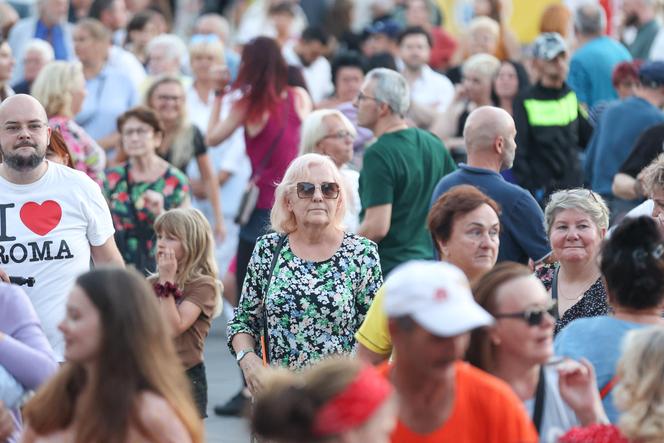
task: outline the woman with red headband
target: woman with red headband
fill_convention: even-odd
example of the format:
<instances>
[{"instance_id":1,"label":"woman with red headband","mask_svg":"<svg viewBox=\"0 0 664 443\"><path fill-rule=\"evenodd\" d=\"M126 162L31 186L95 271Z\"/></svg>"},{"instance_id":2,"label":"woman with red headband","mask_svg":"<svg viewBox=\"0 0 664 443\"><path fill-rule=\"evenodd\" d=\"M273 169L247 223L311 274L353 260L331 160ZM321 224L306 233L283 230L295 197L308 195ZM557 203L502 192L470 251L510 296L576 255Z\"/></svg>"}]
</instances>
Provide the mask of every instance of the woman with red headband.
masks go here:
<instances>
[{"instance_id":1,"label":"woman with red headband","mask_svg":"<svg viewBox=\"0 0 664 443\"><path fill-rule=\"evenodd\" d=\"M312 443L318 442L341 443L389 443L390 435L396 424L397 408L390 383L373 367L348 358L330 358L297 374L284 370L277 370L265 380L264 388L257 397L254 405L251 422L252 429L255 434L276 443Z\"/></svg>"}]
</instances>

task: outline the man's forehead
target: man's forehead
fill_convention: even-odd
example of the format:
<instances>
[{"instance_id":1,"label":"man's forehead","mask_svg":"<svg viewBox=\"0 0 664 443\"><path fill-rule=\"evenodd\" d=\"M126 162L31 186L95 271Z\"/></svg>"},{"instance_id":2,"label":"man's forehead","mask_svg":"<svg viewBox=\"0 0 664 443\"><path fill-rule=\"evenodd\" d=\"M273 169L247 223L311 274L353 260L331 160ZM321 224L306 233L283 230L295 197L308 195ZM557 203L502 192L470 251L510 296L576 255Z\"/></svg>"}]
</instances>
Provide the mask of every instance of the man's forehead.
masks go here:
<instances>
[{"instance_id":1,"label":"man's forehead","mask_svg":"<svg viewBox=\"0 0 664 443\"><path fill-rule=\"evenodd\" d=\"M15 96L4 101L0 107L0 124L4 124L9 121L20 122L40 121L43 122L47 120L46 114L44 109L35 99L31 99L27 97L19 97Z\"/></svg>"}]
</instances>

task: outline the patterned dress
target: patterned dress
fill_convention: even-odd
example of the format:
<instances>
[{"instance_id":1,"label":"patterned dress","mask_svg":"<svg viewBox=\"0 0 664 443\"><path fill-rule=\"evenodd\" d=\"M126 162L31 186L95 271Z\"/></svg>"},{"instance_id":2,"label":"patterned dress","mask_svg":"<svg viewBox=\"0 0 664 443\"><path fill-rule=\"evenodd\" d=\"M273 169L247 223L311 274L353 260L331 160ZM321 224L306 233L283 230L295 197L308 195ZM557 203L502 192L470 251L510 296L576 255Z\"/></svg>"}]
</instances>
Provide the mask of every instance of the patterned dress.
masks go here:
<instances>
[{"instance_id":1,"label":"patterned dress","mask_svg":"<svg viewBox=\"0 0 664 443\"><path fill-rule=\"evenodd\" d=\"M586 290L581 298L572 306L566 311L562 317L558 318L558 311L557 300L553 300L556 304L554 308L556 320L554 334L558 334L560 330L572 321L578 318L593 317L606 315L610 312L610 308L608 304L607 294L601 276ZM547 264L537 270L536 274L547 290L551 292L554 276L558 268L558 264Z\"/></svg>"},{"instance_id":2,"label":"patterned dress","mask_svg":"<svg viewBox=\"0 0 664 443\"><path fill-rule=\"evenodd\" d=\"M61 133L66 144L69 149L75 168L84 172L91 178L101 186L103 186L104 176L104 168L106 164L106 158L104 150L74 120L63 116L54 116L49 119L48 125L54 130L58 130Z\"/></svg>"},{"instance_id":3,"label":"patterned dress","mask_svg":"<svg viewBox=\"0 0 664 443\"><path fill-rule=\"evenodd\" d=\"M269 340L269 354L271 363L294 370L301 369L329 354L350 353L355 347L354 334L361 324L378 288L382 285L382 275L376 243L354 234L346 233L340 247L330 259L319 262L305 261L296 256L291 249L288 238L284 243L279 255L266 299ZM257 339L256 352L260 355L259 339L263 328L263 289L266 285L273 254L279 240L279 234L272 233L259 238L250 261L238 308L234 318L228 325L228 345L233 353L231 344L233 336L239 333L248 333Z\"/></svg>"},{"instance_id":4,"label":"patterned dress","mask_svg":"<svg viewBox=\"0 0 664 443\"><path fill-rule=\"evenodd\" d=\"M107 169L104 184L104 192L109 204L110 209L116 231L123 231L127 234L125 246L118 244L126 264L138 265L138 250L147 251L150 259L154 260L155 254L154 248L155 244L153 226L156 216L145 207L143 193L148 189L164 194L164 209L166 210L180 206L187 198L189 194L189 185L186 176L176 168L169 166L164 174L155 181L150 183L131 181L131 195L128 194L127 175L132 176L128 169L128 163ZM139 235L145 231L150 235ZM134 205L136 211L132 210L130 205ZM135 220L134 212L136 213L137 220Z\"/></svg>"}]
</instances>

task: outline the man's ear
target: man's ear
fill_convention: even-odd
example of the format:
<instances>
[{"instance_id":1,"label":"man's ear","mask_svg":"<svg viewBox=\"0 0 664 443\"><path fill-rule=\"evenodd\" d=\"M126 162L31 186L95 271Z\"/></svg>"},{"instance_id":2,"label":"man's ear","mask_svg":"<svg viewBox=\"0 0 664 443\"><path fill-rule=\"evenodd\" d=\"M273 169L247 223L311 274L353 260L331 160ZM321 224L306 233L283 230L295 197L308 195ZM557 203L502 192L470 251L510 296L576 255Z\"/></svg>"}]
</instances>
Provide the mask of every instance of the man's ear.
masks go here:
<instances>
[{"instance_id":1,"label":"man's ear","mask_svg":"<svg viewBox=\"0 0 664 443\"><path fill-rule=\"evenodd\" d=\"M504 137L502 136L498 136L494 139L493 148L494 150L497 154L502 155L504 151L505 141Z\"/></svg>"}]
</instances>

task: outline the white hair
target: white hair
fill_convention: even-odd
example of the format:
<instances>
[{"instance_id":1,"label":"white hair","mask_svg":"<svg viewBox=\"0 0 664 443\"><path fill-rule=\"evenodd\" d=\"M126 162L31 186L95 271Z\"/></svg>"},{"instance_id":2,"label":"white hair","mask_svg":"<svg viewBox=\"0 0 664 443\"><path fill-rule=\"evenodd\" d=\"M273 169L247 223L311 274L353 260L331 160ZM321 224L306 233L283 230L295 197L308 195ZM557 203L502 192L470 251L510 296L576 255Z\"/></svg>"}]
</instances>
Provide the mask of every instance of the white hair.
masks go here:
<instances>
[{"instance_id":1,"label":"white hair","mask_svg":"<svg viewBox=\"0 0 664 443\"><path fill-rule=\"evenodd\" d=\"M336 117L340 119L346 130L350 132L355 138L356 134L356 129L347 117L337 109L321 109L312 112L306 117L302 123L301 128L300 145L299 149L300 155L308 153L318 153L317 149L317 145L327 134L328 129L325 123L325 119L329 117Z\"/></svg>"},{"instance_id":2,"label":"white hair","mask_svg":"<svg viewBox=\"0 0 664 443\"><path fill-rule=\"evenodd\" d=\"M171 60L177 60L179 64L187 55L187 48L183 41L176 34L161 34L151 39L147 46L147 53L149 54L157 47L162 46L167 48L167 54Z\"/></svg>"},{"instance_id":3,"label":"white hair","mask_svg":"<svg viewBox=\"0 0 664 443\"><path fill-rule=\"evenodd\" d=\"M390 69L384 68L375 68L367 74L365 82L375 82L374 86L373 95L376 100L388 105L393 113L403 116L408 110L410 106L410 91L406 79L399 73Z\"/></svg>"},{"instance_id":4,"label":"white hair","mask_svg":"<svg viewBox=\"0 0 664 443\"><path fill-rule=\"evenodd\" d=\"M550 234L552 227L559 212L567 209L575 209L583 212L588 215L599 230L608 228L609 222L609 211L607 206L602 197L595 192L588 189L578 188L561 190L552 194L544 212L545 222L545 230Z\"/></svg>"},{"instance_id":5,"label":"white hair","mask_svg":"<svg viewBox=\"0 0 664 443\"><path fill-rule=\"evenodd\" d=\"M36 51L40 53L46 63L50 62L54 60L54 51L51 45L47 42L41 39L34 38L29 40L25 46L23 52L23 60L29 51Z\"/></svg>"}]
</instances>

